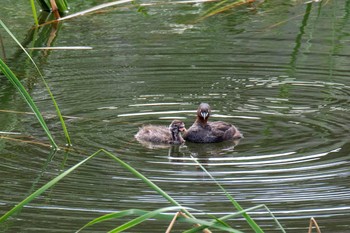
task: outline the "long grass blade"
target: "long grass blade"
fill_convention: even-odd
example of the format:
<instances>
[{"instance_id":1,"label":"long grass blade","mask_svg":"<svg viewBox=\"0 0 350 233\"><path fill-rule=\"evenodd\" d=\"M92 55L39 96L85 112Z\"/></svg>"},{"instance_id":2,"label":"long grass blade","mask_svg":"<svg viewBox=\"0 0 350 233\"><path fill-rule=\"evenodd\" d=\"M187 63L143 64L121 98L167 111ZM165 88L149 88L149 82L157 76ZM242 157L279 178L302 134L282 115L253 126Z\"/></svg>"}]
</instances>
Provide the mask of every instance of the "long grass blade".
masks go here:
<instances>
[{"instance_id":1,"label":"long grass blade","mask_svg":"<svg viewBox=\"0 0 350 233\"><path fill-rule=\"evenodd\" d=\"M165 207L167 208L162 208L157 210L148 212L124 224L108 232L111 233L117 233L122 232L135 226L145 221L145 220L159 216L161 213L169 211L178 210L182 209L184 207ZM204 226L208 227L211 223L206 221L190 218L183 218L184 221L188 221L192 223L204 225ZM223 226L219 226L212 225L219 229L225 231L235 233L240 233L234 229ZM195 209L190 209L193 210Z\"/></svg>"},{"instance_id":2,"label":"long grass blade","mask_svg":"<svg viewBox=\"0 0 350 233\"><path fill-rule=\"evenodd\" d=\"M113 218L119 218L132 215L137 215L140 216L114 229L109 232L121 232L145 221L151 218L158 218L171 220L172 216L168 214L164 214L164 212L174 211L174 210L188 213L191 218L179 217L179 221L200 225L200 227L194 229L202 229L212 227L223 231L235 233L241 233L241 232L230 227L225 223L223 221L230 218L235 215L240 215L240 212L217 219L214 217L213 221L200 220L193 217L188 210L197 210L190 208L186 208L180 205L169 196L162 193L163 191L140 173L117 157L111 153L103 149L101 149L96 152L59 175L40 188L6 213L0 217L0 223L4 222L10 217L21 209L27 204L75 170L88 161L98 155L102 152L120 164L125 168L144 181L150 186L168 199L177 204L177 206L163 208L153 211L133 210L129 210L108 214L93 220L82 227L78 232L87 227ZM245 210L245 211L249 211L253 208Z\"/></svg>"},{"instance_id":3,"label":"long grass blade","mask_svg":"<svg viewBox=\"0 0 350 233\"><path fill-rule=\"evenodd\" d=\"M34 113L40 124L44 130L50 141L52 146L57 149L58 147L53 138L48 127L47 126L43 117L41 113L33 100L30 95L26 90L25 88L19 80L11 70L3 61L4 60L0 59L0 68L1 70L7 78L15 87L19 92L27 103Z\"/></svg>"},{"instance_id":4,"label":"long grass blade","mask_svg":"<svg viewBox=\"0 0 350 233\"><path fill-rule=\"evenodd\" d=\"M33 16L35 25L38 26L39 24L38 20L37 13L35 5L34 0L30 0L32 11Z\"/></svg>"},{"instance_id":5,"label":"long grass blade","mask_svg":"<svg viewBox=\"0 0 350 233\"><path fill-rule=\"evenodd\" d=\"M264 208L266 209L273 218L283 233L287 233L286 232L277 219L265 204L261 204L261 205L256 206L239 211L232 214L226 215L217 219L211 222L214 224L217 222L225 221L236 217L240 217L243 213L245 213L259 209ZM200 226L183 232L186 233L195 233L200 231L204 229L206 227L204 226Z\"/></svg>"},{"instance_id":6,"label":"long grass blade","mask_svg":"<svg viewBox=\"0 0 350 233\"><path fill-rule=\"evenodd\" d=\"M56 2L58 9L60 13L66 13L68 10L68 6L67 1L63 0L56 0Z\"/></svg>"},{"instance_id":7,"label":"long grass blade","mask_svg":"<svg viewBox=\"0 0 350 233\"><path fill-rule=\"evenodd\" d=\"M238 211L244 211L242 207L240 206L238 202L233 199L233 198L220 184L202 165L195 159L191 156L194 160L209 177L216 183L235 207ZM258 233L263 233L263 231L260 227L246 212L242 212L242 216L243 216L254 231Z\"/></svg>"},{"instance_id":8,"label":"long grass blade","mask_svg":"<svg viewBox=\"0 0 350 233\"><path fill-rule=\"evenodd\" d=\"M68 147L72 145L70 137L64 120L58 105L51 91L49 86L43 76L38 67L32 58L29 54L21 44L6 26L2 21L0 18L0 23L1 25L13 39L21 48L31 61L35 67L41 78L41 79L45 86L55 107L56 111L61 123L67 143Z\"/></svg>"},{"instance_id":9,"label":"long grass blade","mask_svg":"<svg viewBox=\"0 0 350 233\"><path fill-rule=\"evenodd\" d=\"M108 232L121 232L131 228L149 219L153 218L165 220L172 220L173 216L169 214L164 214L165 212L181 210L184 207L173 206L171 207L167 207L159 209L152 211L148 211L137 209L132 209L120 211L104 215L91 221L78 230L77 233L88 227L98 223L113 219L118 219L122 218L126 216L138 216L138 217ZM200 224L203 228L213 227L222 231L237 233L241 233L241 232L232 228L225 224L219 225L217 223L208 221L190 218L186 218L181 216L179 216L177 220L181 222L184 222L192 224ZM192 208L186 208L187 210L194 211L199 211Z\"/></svg>"},{"instance_id":10,"label":"long grass blade","mask_svg":"<svg viewBox=\"0 0 350 233\"><path fill-rule=\"evenodd\" d=\"M137 177L141 179L144 183L151 187L151 188L157 192L166 199L172 204L176 206L180 206L181 208L181 205L164 191L150 180L144 176L132 167L117 157L111 153L103 149L102 150L103 152L114 160L117 161L120 165L128 170L132 173ZM183 212L187 214L189 216L195 218L189 212L184 209Z\"/></svg>"},{"instance_id":11,"label":"long grass blade","mask_svg":"<svg viewBox=\"0 0 350 233\"><path fill-rule=\"evenodd\" d=\"M45 191L51 187L63 178L69 174L83 164L94 157L102 151L100 150L96 152L67 170L56 177L44 185L17 205L1 217L0 218L0 223L4 222L6 220L22 208L27 204L40 195Z\"/></svg>"},{"instance_id":12,"label":"long grass blade","mask_svg":"<svg viewBox=\"0 0 350 233\"><path fill-rule=\"evenodd\" d=\"M50 12L50 8L49 5L44 1L46 0L37 0L37 1L41 7L42 10L48 12Z\"/></svg>"},{"instance_id":13,"label":"long grass blade","mask_svg":"<svg viewBox=\"0 0 350 233\"><path fill-rule=\"evenodd\" d=\"M147 220L148 219L153 218L160 214L161 213L169 211L177 211L181 210L182 207L177 207L171 207L163 208L153 211L147 212L132 220L108 232L111 233L116 233L124 231L133 227Z\"/></svg>"}]
</instances>

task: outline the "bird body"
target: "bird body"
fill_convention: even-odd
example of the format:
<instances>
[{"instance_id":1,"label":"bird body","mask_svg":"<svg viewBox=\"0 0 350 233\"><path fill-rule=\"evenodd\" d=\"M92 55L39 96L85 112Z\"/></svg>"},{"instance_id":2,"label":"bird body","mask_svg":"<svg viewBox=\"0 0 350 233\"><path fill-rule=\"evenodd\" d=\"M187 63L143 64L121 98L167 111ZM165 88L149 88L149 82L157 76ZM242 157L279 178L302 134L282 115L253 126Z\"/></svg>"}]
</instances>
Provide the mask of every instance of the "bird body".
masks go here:
<instances>
[{"instance_id":1,"label":"bird body","mask_svg":"<svg viewBox=\"0 0 350 233\"><path fill-rule=\"evenodd\" d=\"M178 120L174 120L169 126L169 127L157 125L146 125L140 128L138 132L135 136L136 139L140 141L144 141L156 143L175 144L180 144L184 142L184 140L182 137L180 132L186 131L185 130L185 126L183 122Z\"/></svg>"},{"instance_id":2,"label":"bird body","mask_svg":"<svg viewBox=\"0 0 350 233\"><path fill-rule=\"evenodd\" d=\"M210 143L221 142L229 140L239 139L243 137L239 130L233 125L222 121L209 122L208 119L211 114L211 110L209 104L203 103L198 106L197 112L197 116L196 120L190 128L186 132L184 135L184 138L186 141L198 143Z\"/></svg>"}]
</instances>

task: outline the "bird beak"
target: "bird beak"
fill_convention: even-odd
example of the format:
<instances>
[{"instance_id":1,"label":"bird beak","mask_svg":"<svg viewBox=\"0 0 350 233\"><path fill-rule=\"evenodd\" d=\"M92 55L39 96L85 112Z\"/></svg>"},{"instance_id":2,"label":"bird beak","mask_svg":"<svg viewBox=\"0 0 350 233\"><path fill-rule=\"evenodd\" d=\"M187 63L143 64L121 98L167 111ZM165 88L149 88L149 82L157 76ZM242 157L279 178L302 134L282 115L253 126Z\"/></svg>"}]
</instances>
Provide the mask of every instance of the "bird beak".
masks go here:
<instances>
[{"instance_id":1,"label":"bird beak","mask_svg":"<svg viewBox=\"0 0 350 233\"><path fill-rule=\"evenodd\" d=\"M209 114L207 113L209 112L202 112L200 113L203 118L206 119Z\"/></svg>"},{"instance_id":2,"label":"bird beak","mask_svg":"<svg viewBox=\"0 0 350 233\"><path fill-rule=\"evenodd\" d=\"M186 132L186 128L184 127L180 127L179 130L181 132Z\"/></svg>"}]
</instances>

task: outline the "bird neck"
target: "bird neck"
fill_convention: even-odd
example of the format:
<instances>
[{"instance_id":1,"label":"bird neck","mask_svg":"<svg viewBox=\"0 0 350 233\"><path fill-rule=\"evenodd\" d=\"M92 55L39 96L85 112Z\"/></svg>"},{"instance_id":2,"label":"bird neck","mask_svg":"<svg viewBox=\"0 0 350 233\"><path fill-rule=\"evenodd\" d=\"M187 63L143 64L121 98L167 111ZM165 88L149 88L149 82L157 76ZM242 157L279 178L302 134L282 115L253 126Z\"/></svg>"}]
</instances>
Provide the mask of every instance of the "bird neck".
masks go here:
<instances>
[{"instance_id":1,"label":"bird neck","mask_svg":"<svg viewBox=\"0 0 350 233\"><path fill-rule=\"evenodd\" d=\"M196 121L196 123L202 125L200 126L205 127L207 125L208 119L208 118L205 119L201 117L197 116Z\"/></svg>"},{"instance_id":2,"label":"bird neck","mask_svg":"<svg viewBox=\"0 0 350 233\"><path fill-rule=\"evenodd\" d=\"M180 143L183 141L181 140L182 138L179 132L177 132L171 131L172 137L174 143Z\"/></svg>"}]
</instances>

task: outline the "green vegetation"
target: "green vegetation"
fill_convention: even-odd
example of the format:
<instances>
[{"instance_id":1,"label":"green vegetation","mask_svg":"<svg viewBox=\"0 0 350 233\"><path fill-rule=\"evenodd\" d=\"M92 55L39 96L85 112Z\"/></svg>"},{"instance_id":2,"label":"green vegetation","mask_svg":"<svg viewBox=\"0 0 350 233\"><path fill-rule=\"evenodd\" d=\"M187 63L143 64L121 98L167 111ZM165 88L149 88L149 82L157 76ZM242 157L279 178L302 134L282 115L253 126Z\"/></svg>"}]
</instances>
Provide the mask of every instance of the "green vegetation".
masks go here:
<instances>
[{"instance_id":1,"label":"green vegetation","mask_svg":"<svg viewBox=\"0 0 350 233\"><path fill-rule=\"evenodd\" d=\"M11 83L15 86L19 93L20 93L34 113L40 124L44 130L50 141L52 146L55 148L58 148L49 130L41 113L31 97L14 73L11 70L3 61L4 60L0 59L0 68L3 73Z\"/></svg>"},{"instance_id":2,"label":"green vegetation","mask_svg":"<svg viewBox=\"0 0 350 233\"><path fill-rule=\"evenodd\" d=\"M0 65L2 70L5 75L18 90L24 98L35 114L39 121L42 127L45 131L53 147L57 149L58 147L55 142L40 112L36 106L34 101L16 76L5 63L1 60L2 64ZM35 67L43 83L44 83L45 87L49 94L54 105L62 126L68 146L72 145L70 137L64 120L58 105L48 85L38 67L34 61L29 54L21 44L15 37L0 19L0 24L7 32L20 47L23 51L28 57Z\"/></svg>"},{"instance_id":3,"label":"green vegetation","mask_svg":"<svg viewBox=\"0 0 350 233\"><path fill-rule=\"evenodd\" d=\"M68 13L68 4L66 0L52 0L54 1L46 0L37 0L40 6L42 11L47 12L53 12L55 16L56 19L60 18L60 15L65 14L67 11ZM37 11L34 0L30 0L34 21L36 26L40 25L39 24L38 18L37 15Z\"/></svg>"},{"instance_id":4,"label":"green vegetation","mask_svg":"<svg viewBox=\"0 0 350 233\"><path fill-rule=\"evenodd\" d=\"M243 217L254 232L260 233L265 232L261 228L247 212L262 208L266 209L270 213L271 217L282 232L286 232L273 214L266 205L261 205L246 209L243 208L199 162L194 159L198 165L216 184L220 188L237 212L233 214L228 215L218 218L209 214L205 214L207 219L198 219L191 213L196 212L204 213L197 209L184 207L161 188L139 172L119 158L106 150L101 149L65 171L41 187L11 209L0 218L0 224L4 222L17 213L30 202L52 187L58 182L87 162L99 155L105 155L117 163L130 172L167 200L171 206L151 211L136 209L130 209L104 215L89 222L78 230L78 232L95 224L101 224L105 221L112 219L121 218L129 216L137 216L137 217L111 230L110 232L119 232L124 231L152 218L169 221L175 218L167 213L175 211L181 211L182 215L177 216L176 221L184 222L190 225L186 233L204 231L208 228L217 229L221 231L238 233L240 231L233 228L226 222L235 217ZM13 85L18 91L27 103L35 115L48 138L54 148L58 148L48 127L40 111L35 102L21 82L3 60L0 58L0 68L4 75ZM61 123L68 146L72 144L65 122L57 103L43 75L32 58L2 21L0 19L0 24L20 47L34 65L42 81L52 100ZM202 15L202 19L211 16L240 5L255 2L252 0L229 1L225 0L216 4ZM113 6L124 3L133 2L130 0L121 0L114 2L103 4L85 11L70 15L61 20L79 16L86 13L94 12L103 8ZM64 0L56 0L58 11L61 13L68 11L67 2ZM38 0L42 10L47 11L52 11L49 1ZM39 25L37 18L34 0L31 0L32 11L36 26ZM138 8L138 11L146 15L147 11L143 5L133 3L133 6ZM309 222L311 227L311 222L316 225L318 224L313 220ZM197 224L192 229L191 224Z\"/></svg>"},{"instance_id":5,"label":"green vegetation","mask_svg":"<svg viewBox=\"0 0 350 233\"><path fill-rule=\"evenodd\" d=\"M186 233L197 232L205 229L206 228L214 228L222 231L238 233L241 232L229 226L225 221L238 216L243 216L255 232L263 232L262 230L246 212L259 208L266 207L263 205L247 209L242 209L239 205L215 179L208 171L197 162L200 166L220 187L238 211L237 213L218 218L209 214L205 214L212 221L196 219L190 211L202 212L202 211L191 208L184 207L158 186L139 172L119 158L111 153L103 149L101 149L96 152L59 175L44 185L22 201L6 213L0 218L0 224L4 222L13 215L22 209L27 204L39 196L58 182L88 161L99 155L105 155L116 162L135 176L140 179L153 190L169 201L172 206L152 211L148 211L135 209L126 210L113 213L102 216L91 221L78 230L78 232L92 225L116 218L121 218L127 216L139 216L124 224L113 229L109 232L120 232L131 228L151 218L155 218L165 220L169 220L173 217L168 214L164 214L165 212L174 211L180 211L186 214L186 217L182 216L178 216L178 221L185 222L192 224L197 224L197 227L185 231ZM280 228L282 232L285 232L271 212L270 213L272 217ZM210 232L208 229L206 232Z\"/></svg>"}]
</instances>

